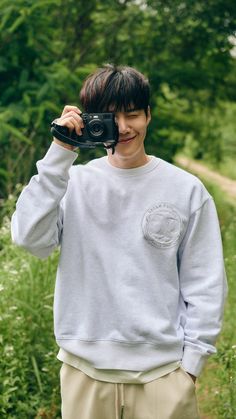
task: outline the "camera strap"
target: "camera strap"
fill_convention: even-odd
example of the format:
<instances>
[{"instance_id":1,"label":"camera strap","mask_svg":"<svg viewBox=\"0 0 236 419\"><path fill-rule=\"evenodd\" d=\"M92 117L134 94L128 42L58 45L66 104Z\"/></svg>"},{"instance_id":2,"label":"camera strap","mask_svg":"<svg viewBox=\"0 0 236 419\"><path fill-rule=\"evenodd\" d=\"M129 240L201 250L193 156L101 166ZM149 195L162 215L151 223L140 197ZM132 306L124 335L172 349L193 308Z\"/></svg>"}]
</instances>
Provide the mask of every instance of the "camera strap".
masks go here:
<instances>
[{"instance_id":1,"label":"camera strap","mask_svg":"<svg viewBox=\"0 0 236 419\"><path fill-rule=\"evenodd\" d=\"M115 151L115 147L117 143L116 144L112 144L107 146L104 145L104 149L108 149L112 148L112 153L113 155Z\"/></svg>"},{"instance_id":2,"label":"camera strap","mask_svg":"<svg viewBox=\"0 0 236 419\"><path fill-rule=\"evenodd\" d=\"M51 133L54 137L63 142L72 146L87 149L92 149L96 148L97 144L87 143L82 143L78 141L73 139L69 136L70 132L68 128L64 126L58 125L54 120L51 124ZM112 153L113 155L115 151L115 147L116 143L115 144L111 144L107 146L103 145L104 149L108 149L112 148Z\"/></svg>"},{"instance_id":3,"label":"camera strap","mask_svg":"<svg viewBox=\"0 0 236 419\"><path fill-rule=\"evenodd\" d=\"M78 143L79 142L75 141L68 136L69 132L69 130L67 127L61 126L57 124L53 121L51 124L51 132L54 137L63 142L71 145L76 147L77 145L78 147Z\"/></svg>"}]
</instances>

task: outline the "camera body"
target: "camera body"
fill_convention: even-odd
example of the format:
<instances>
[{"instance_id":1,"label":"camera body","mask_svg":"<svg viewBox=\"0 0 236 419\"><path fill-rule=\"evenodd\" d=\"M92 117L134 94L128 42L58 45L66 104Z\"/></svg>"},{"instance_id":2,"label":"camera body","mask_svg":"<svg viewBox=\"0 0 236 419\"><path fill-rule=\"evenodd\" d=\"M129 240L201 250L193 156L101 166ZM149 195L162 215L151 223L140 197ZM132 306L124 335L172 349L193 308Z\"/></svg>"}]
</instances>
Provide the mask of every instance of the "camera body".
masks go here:
<instances>
[{"instance_id":1,"label":"camera body","mask_svg":"<svg viewBox=\"0 0 236 419\"><path fill-rule=\"evenodd\" d=\"M102 145L106 148L114 148L118 141L119 135L118 127L115 121L115 114L110 112L104 113L82 113L81 116L83 120L84 124L84 128L82 130L82 135L78 136L74 129L71 133L67 127L61 126L56 123L56 120L52 122L51 127L51 132L53 136L62 141L68 144L82 148L94 148L99 145Z\"/></svg>"}]
</instances>

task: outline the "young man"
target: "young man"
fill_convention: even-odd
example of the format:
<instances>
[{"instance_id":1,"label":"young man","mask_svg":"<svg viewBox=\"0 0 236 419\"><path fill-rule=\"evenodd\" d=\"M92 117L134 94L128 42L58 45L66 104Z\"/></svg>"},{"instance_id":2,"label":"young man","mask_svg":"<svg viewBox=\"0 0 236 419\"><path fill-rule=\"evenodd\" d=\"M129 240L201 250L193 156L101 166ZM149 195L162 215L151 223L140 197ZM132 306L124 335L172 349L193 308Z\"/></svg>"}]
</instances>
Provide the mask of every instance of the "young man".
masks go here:
<instances>
[{"instance_id":1,"label":"young man","mask_svg":"<svg viewBox=\"0 0 236 419\"><path fill-rule=\"evenodd\" d=\"M149 85L145 77L133 68L107 65L87 78L81 92L81 104L85 112L114 112L119 131L119 141L114 152L107 150L107 156L91 161L85 165L72 165L77 156L72 146L55 139L44 158L37 163L38 175L33 177L19 198L12 221L12 239L38 257L45 258L60 244L61 251L56 283L54 308L56 340L60 348L58 357L63 363L61 370L62 419L185 419L197 419L198 415L194 381L201 371L208 355L215 352L214 343L220 330L226 289L226 283L219 226L216 211L212 198L198 179L190 174L156 157L146 154L144 144L148 125L151 119L149 104ZM56 124L73 129L80 135L84 127L81 112L76 106L66 106Z\"/></svg>"}]
</instances>

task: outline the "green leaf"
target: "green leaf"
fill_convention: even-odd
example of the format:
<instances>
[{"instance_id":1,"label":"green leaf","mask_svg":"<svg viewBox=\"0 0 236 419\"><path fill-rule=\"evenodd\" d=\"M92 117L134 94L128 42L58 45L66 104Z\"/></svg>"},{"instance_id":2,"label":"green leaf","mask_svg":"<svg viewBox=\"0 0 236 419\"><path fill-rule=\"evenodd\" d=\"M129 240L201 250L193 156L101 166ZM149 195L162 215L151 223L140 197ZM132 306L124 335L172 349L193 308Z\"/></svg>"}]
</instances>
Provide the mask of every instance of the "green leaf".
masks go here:
<instances>
[{"instance_id":1,"label":"green leaf","mask_svg":"<svg viewBox=\"0 0 236 419\"><path fill-rule=\"evenodd\" d=\"M43 391L43 390L40 374L38 366L36 360L34 356L31 356L31 359L32 363L35 376L39 387L40 393L44 392Z\"/></svg>"},{"instance_id":2,"label":"green leaf","mask_svg":"<svg viewBox=\"0 0 236 419\"><path fill-rule=\"evenodd\" d=\"M7 123L2 122L2 128L6 131L13 135L15 138L20 140L21 142L26 143L30 145L32 144L32 141L18 130L18 129Z\"/></svg>"}]
</instances>

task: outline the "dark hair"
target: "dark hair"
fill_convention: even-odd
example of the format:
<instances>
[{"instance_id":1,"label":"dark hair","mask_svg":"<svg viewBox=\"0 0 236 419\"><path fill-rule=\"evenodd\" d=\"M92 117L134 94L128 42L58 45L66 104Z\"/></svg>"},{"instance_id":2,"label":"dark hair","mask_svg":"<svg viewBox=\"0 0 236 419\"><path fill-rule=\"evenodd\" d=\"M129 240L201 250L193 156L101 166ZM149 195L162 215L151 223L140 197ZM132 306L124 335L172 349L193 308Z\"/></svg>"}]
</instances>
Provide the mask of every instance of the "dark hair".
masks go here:
<instances>
[{"instance_id":1,"label":"dark hair","mask_svg":"<svg viewBox=\"0 0 236 419\"><path fill-rule=\"evenodd\" d=\"M99 112L106 112L109 110L113 112L124 111L128 111L132 109L138 110L143 109L147 116L150 94L150 89L149 82L142 73L131 67L125 66L115 66L111 64L107 64L97 70L92 74L88 76L83 85L80 94L80 101L84 112L88 112L92 113Z\"/></svg>"}]
</instances>

